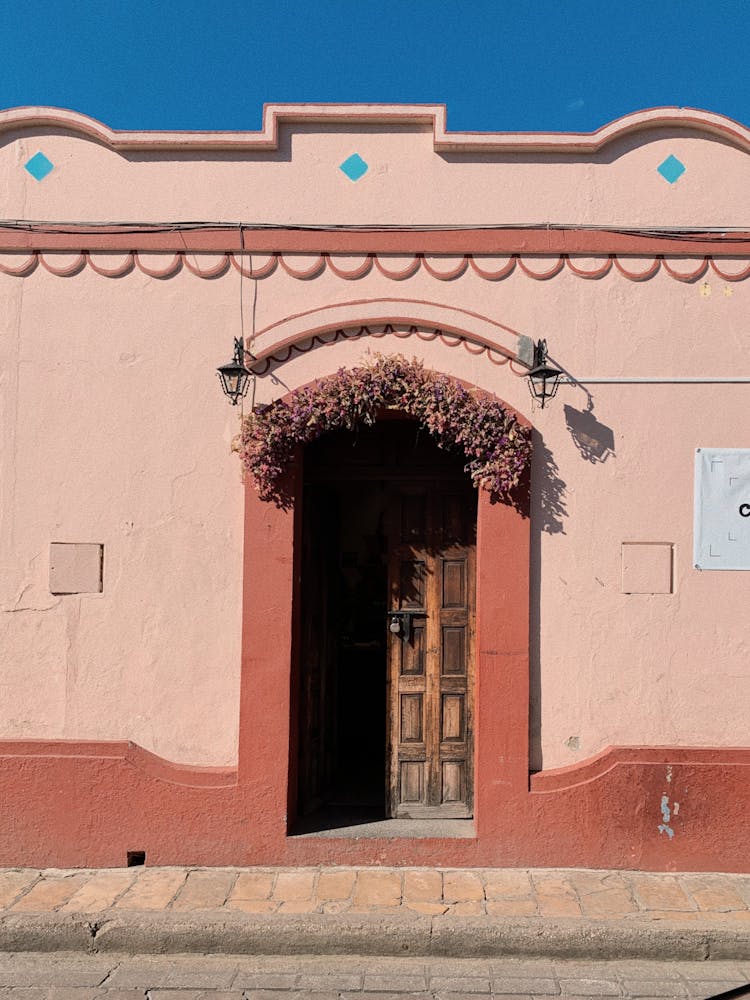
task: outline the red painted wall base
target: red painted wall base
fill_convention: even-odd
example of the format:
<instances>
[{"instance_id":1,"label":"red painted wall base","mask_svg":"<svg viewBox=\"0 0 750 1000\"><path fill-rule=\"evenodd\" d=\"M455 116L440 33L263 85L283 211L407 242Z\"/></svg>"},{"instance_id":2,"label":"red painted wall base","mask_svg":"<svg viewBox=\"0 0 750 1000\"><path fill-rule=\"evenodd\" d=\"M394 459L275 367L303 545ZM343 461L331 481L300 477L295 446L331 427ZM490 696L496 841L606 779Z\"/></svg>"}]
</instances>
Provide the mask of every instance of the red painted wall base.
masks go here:
<instances>
[{"instance_id":1,"label":"red painted wall base","mask_svg":"<svg viewBox=\"0 0 750 1000\"><path fill-rule=\"evenodd\" d=\"M278 798L270 787L265 797L257 778L245 781L232 769L194 768L171 764L130 743L0 741L0 866L69 867L125 866L128 851L146 851L146 864L233 865L302 865L325 864L457 866L578 866L673 871L747 871L750 857L750 749L610 748L580 765L533 775L530 790L510 794L499 784L484 790L484 807L476 816L476 837L463 839L337 839L287 836L283 809L269 815L261 803Z\"/></svg>"}]
</instances>

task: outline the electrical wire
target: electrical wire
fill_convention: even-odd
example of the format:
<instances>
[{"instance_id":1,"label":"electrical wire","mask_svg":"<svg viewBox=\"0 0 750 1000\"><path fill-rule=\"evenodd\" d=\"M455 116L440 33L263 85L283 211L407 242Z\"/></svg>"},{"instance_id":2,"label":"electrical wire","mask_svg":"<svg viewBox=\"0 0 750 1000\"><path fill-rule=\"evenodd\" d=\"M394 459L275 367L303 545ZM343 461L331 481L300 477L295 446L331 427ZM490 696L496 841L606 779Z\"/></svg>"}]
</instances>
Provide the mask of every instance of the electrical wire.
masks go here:
<instances>
[{"instance_id":1,"label":"electrical wire","mask_svg":"<svg viewBox=\"0 0 750 1000\"><path fill-rule=\"evenodd\" d=\"M669 376L632 376L610 377L577 377L563 376L560 380L560 384L577 385L672 385L712 385L716 384L737 385L750 384L750 376L699 376L695 377Z\"/></svg>"},{"instance_id":2,"label":"electrical wire","mask_svg":"<svg viewBox=\"0 0 750 1000\"><path fill-rule=\"evenodd\" d=\"M141 221L57 222L34 220L0 219L0 229L42 233L51 235L96 234L105 230L116 229L118 234L168 233L198 231L235 230L322 232L351 232L355 233L398 232L418 233L468 231L481 232L497 232L523 230L538 231L604 232L620 235L676 240L713 241L717 235L724 238L722 242L733 243L735 234L738 242L746 242L750 234L750 226L684 228L680 227L627 227L619 225L591 225L555 223L451 224L411 224L407 225L387 224L370 225L330 224L294 224L261 222L207 221L145 222Z\"/></svg>"}]
</instances>

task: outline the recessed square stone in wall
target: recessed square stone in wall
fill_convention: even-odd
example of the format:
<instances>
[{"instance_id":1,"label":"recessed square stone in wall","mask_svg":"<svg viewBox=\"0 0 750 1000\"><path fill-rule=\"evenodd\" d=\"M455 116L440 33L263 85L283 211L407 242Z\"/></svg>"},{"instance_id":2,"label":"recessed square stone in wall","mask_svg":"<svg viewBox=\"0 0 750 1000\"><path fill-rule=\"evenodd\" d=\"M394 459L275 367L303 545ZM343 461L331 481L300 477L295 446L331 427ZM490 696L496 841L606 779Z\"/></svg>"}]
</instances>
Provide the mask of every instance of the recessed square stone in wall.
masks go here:
<instances>
[{"instance_id":1,"label":"recessed square stone in wall","mask_svg":"<svg viewBox=\"0 0 750 1000\"><path fill-rule=\"evenodd\" d=\"M628 594L671 594L673 589L673 547L671 543L622 543L621 549L622 565L622 592Z\"/></svg>"},{"instance_id":2,"label":"recessed square stone in wall","mask_svg":"<svg viewBox=\"0 0 750 1000\"><path fill-rule=\"evenodd\" d=\"M750 449L727 449L697 448L695 459L694 530L694 567L703 570L750 570Z\"/></svg>"},{"instance_id":3,"label":"recessed square stone in wall","mask_svg":"<svg viewBox=\"0 0 750 1000\"><path fill-rule=\"evenodd\" d=\"M60 595L80 593L98 593L103 591L103 545L92 543L70 543L52 542L50 548L49 590L53 594Z\"/></svg>"}]
</instances>

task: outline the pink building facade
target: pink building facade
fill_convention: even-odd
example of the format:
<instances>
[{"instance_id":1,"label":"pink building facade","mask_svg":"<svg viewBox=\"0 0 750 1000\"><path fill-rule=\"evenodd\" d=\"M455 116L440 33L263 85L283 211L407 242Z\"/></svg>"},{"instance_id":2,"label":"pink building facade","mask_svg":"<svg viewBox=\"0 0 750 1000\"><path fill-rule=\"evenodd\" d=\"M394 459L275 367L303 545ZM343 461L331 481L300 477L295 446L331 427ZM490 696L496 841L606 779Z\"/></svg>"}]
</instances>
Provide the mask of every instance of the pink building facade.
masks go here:
<instances>
[{"instance_id":1,"label":"pink building facade","mask_svg":"<svg viewBox=\"0 0 750 1000\"><path fill-rule=\"evenodd\" d=\"M259 133L124 133L67 110L28 108L0 112L0 172L5 202L0 230L0 552L0 865L112 866L145 854L146 864L307 864L573 865L671 870L745 870L750 842L750 679L743 505L750 505L748 462L750 231L741 230L750 176L750 130L711 112L664 108L630 115L591 134L448 133L440 106L269 106ZM298 448L287 467L287 502L263 501L235 451L241 415L383 357L416 360L482 398L497 399L531 433L532 465L518 504L494 503L400 413L384 414L375 426ZM531 400L527 376L530 346L542 339L564 376L556 397L542 409ZM253 380L243 407L228 406L214 373L242 336ZM455 501L461 526L441 535L435 525ZM397 610L411 611L409 638L387 627Z\"/></svg>"}]
</instances>

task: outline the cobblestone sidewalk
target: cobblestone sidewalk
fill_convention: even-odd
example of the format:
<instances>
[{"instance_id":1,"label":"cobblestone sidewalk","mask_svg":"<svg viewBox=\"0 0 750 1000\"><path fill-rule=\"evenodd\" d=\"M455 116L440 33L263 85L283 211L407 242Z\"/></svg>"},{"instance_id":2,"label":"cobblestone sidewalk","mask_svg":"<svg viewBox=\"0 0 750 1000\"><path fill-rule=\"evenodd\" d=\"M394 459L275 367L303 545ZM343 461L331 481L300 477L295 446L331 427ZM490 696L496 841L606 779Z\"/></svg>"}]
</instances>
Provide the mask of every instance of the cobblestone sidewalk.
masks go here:
<instances>
[{"instance_id":1,"label":"cobblestone sidewalk","mask_svg":"<svg viewBox=\"0 0 750 1000\"><path fill-rule=\"evenodd\" d=\"M442 916L532 917L605 921L675 921L750 930L750 875L704 874L655 874L614 871L489 869L280 868L210 869L136 867L127 869L81 870L0 870L0 914L97 913L108 910L164 912L211 911L262 914L388 914Z\"/></svg>"}]
</instances>

